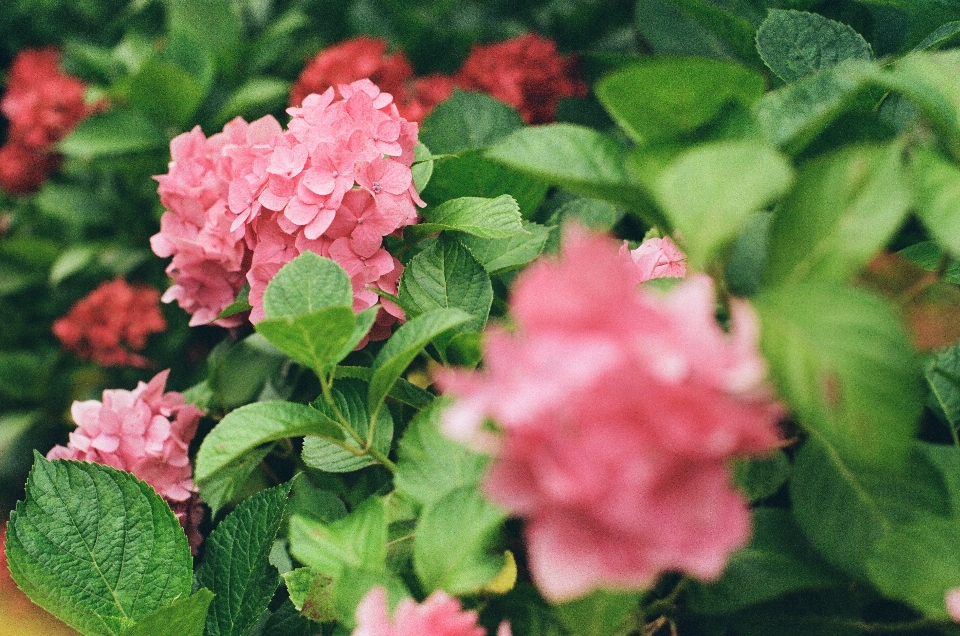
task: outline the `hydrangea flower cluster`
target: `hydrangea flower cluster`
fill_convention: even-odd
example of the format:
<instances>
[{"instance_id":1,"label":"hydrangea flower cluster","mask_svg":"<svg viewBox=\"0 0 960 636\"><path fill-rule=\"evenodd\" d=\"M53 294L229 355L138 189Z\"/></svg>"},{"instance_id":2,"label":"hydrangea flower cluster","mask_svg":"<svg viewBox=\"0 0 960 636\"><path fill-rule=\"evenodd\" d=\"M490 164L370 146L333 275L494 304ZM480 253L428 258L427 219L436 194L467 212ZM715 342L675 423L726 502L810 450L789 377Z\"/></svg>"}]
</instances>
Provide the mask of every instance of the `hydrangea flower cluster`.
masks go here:
<instances>
[{"instance_id":1,"label":"hydrangea flower cluster","mask_svg":"<svg viewBox=\"0 0 960 636\"><path fill-rule=\"evenodd\" d=\"M171 505L184 527L194 549L199 545L200 537L197 528L201 518L196 490L192 478L188 450L203 412L177 392L164 392L169 369L158 374L147 383L140 382L133 391L120 389L104 390L101 400L74 401L70 412L78 428L70 433L68 446L56 445L47 455L47 459L71 459L103 464L131 473L151 486Z\"/></svg>"},{"instance_id":2,"label":"hydrangea flower cluster","mask_svg":"<svg viewBox=\"0 0 960 636\"><path fill-rule=\"evenodd\" d=\"M367 593L358 606L356 612L357 626L351 636L486 636L486 630L478 624L478 614L474 611L463 610L458 600L439 590L430 595L423 603L418 604L412 599L405 599L398 604L392 621L388 614L387 596L384 587L376 587ZM497 636L510 636L511 631L508 623L504 622L498 627Z\"/></svg>"},{"instance_id":3,"label":"hydrangea flower cluster","mask_svg":"<svg viewBox=\"0 0 960 636\"><path fill-rule=\"evenodd\" d=\"M146 345L149 334L163 331L167 325L159 307L160 293L153 288L141 285L130 285L120 277L112 281L105 282L75 304L65 316L54 322L53 331L64 347L83 358L92 360L104 366L129 366L143 368L149 367L149 359L132 352L142 350Z\"/></svg>"},{"instance_id":4,"label":"hydrangea flower cluster","mask_svg":"<svg viewBox=\"0 0 960 636\"><path fill-rule=\"evenodd\" d=\"M393 94L401 116L411 121L421 122L437 104L449 97L455 87L486 93L518 109L527 123L544 123L552 120L559 100L564 97L581 97L587 94L587 86L579 77L575 58L558 54L554 41L532 34L527 34L496 44L475 46L459 71L453 75L433 74L415 78L412 66L402 51L386 54L388 44L385 40L367 37L354 38L325 49L309 62L291 90L290 103L295 106L300 105L307 94L324 92L329 87L367 77L371 79L384 91Z\"/></svg>"},{"instance_id":5,"label":"hydrangea flower cluster","mask_svg":"<svg viewBox=\"0 0 960 636\"><path fill-rule=\"evenodd\" d=\"M191 316L191 325L212 323L229 327L240 325L245 316L217 317L232 302L245 283L249 284L250 321L263 319L262 298L267 283L282 266L307 249L338 262L351 277L356 312L380 304L381 310L369 338L384 339L403 311L368 288L375 287L395 295L402 265L382 247L383 237L417 221L417 206L425 206L414 187L411 170L419 126L401 117L391 95L380 91L368 78L338 86L339 100L333 88L305 97L302 107L287 109L292 116L286 131L270 116L248 123L239 118L227 124L222 132L206 139L198 127L172 140L169 173L158 176L160 199L168 211L161 218L161 231L150 239L155 254L174 257L167 269L175 284L162 296L166 303L175 299Z\"/></svg>"},{"instance_id":6,"label":"hydrangea flower cluster","mask_svg":"<svg viewBox=\"0 0 960 636\"><path fill-rule=\"evenodd\" d=\"M9 121L7 141L0 149L0 187L13 194L24 194L34 191L59 164L60 159L53 149L53 144L65 137L78 123L99 107L87 105L84 98L86 87L80 80L62 72L59 67L59 52L50 48L40 49L26 49L18 53L8 73L6 92L0 102L0 111Z\"/></svg>"},{"instance_id":7,"label":"hydrangea flower cluster","mask_svg":"<svg viewBox=\"0 0 960 636\"><path fill-rule=\"evenodd\" d=\"M750 529L749 508L732 486L726 461L735 456L766 454L778 445L777 423L785 411L773 398L766 382L766 367L757 350L758 322L745 300L731 302L731 332L726 334L715 321L712 281L703 274L687 278L663 296L636 283L641 277L636 263L607 238L568 231L560 260L536 262L518 277L509 303L517 331L494 330L487 335L483 372L446 372L437 378L440 388L457 399L444 416L443 427L450 436L491 448L497 456L483 486L489 497L524 519L531 574L544 595L555 602L570 599L597 587L634 588L650 586L664 571L679 570L705 581L719 577L731 552L746 544ZM482 427L489 416L503 429L502 438Z\"/></svg>"}]
</instances>

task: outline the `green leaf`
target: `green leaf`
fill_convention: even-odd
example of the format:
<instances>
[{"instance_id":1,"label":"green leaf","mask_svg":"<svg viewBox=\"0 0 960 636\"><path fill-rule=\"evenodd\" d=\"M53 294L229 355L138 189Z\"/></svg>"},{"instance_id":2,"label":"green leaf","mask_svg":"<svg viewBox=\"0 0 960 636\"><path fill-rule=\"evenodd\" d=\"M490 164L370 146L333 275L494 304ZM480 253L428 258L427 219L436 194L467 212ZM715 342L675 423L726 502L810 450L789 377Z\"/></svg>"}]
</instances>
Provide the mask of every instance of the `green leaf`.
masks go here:
<instances>
[{"instance_id":1,"label":"green leaf","mask_svg":"<svg viewBox=\"0 0 960 636\"><path fill-rule=\"evenodd\" d=\"M542 253L553 228L547 227L530 222L524 221L523 226L525 233L504 239L485 239L469 235L462 234L458 236L459 242L467 248L473 256L484 268L491 275L519 268L534 260Z\"/></svg>"},{"instance_id":2,"label":"green leaf","mask_svg":"<svg viewBox=\"0 0 960 636\"><path fill-rule=\"evenodd\" d=\"M931 355L926 362L924 372L933 395L944 414L950 427L955 431L960 431L960 342L948 348Z\"/></svg>"},{"instance_id":3,"label":"green leaf","mask_svg":"<svg viewBox=\"0 0 960 636\"><path fill-rule=\"evenodd\" d=\"M787 284L816 279L843 282L852 279L887 242L902 223L911 205L912 196L903 172L901 142L884 146L861 146L847 147L808 163L800 173L794 188L777 211L771 227L766 276L766 284Z\"/></svg>"},{"instance_id":4,"label":"green leaf","mask_svg":"<svg viewBox=\"0 0 960 636\"><path fill-rule=\"evenodd\" d=\"M168 29L173 40L183 37L197 42L212 53L217 61L217 67L228 75L233 73L240 60L242 21L236 5L230 0L164 0L167 8Z\"/></svg>"},{"instance_id":5,"label":"green leaf","mask_svg":"<svg viewBox=\"0 0 960 636\"><path fill-rule=\"evenodd\" d=\"M960 551L956 550L960 542L960 524L958 519L924 515L907 525L895 528L880 538L867 565L871 580L884 595L904 601L912 605L929 618L946 621L950 620L944 600L945 593L949 590L960 587Z\"/></svg>"},{"instance_id":6,"label":"green leaf","mask_svg":"<svg viewBox=\"0 0 960 636\"><path fill-rule=\"evenodd\" d=\"M333 579L308 567L301 567L283 574L282 577L289 594L290 600L298 611L311 620L318 622L330 622L336 619L337 615L333 605L332 592Z\"/></svg>"},{"instance_id":7,"label":"green leaf","mask_svg":"<svg viewBox=\"0 0 960 636\"><path fill-rule=\"evenodd\" d=\"M9 520L5 551L14 581L35 603L87 636L110 636L119 634L146 616L191 592L192 561L186 537L168 505L151 487L130 474L99 464L65 460L46 461L38 453L26 484L26 499L18 503Z\"/></svg>"},{"instance_id":8,"label":"green leaf","mask_svg":"<svg viewBox=\"0 0 960 636\"><path fill-rule=\"evenodd\" d=\"M916 356L896 315L885 301L865 291L843 286L804 281L790 286L765 290L753 298L762 326L762 346L780 393L788 402L805 428L833 445L844 460L879 466L901 466L907 454L921 409L919 371Z\"/></svg>"},{"instance_id":9,"label":"green leaf","mask_svg":"<svg viewBox=\"0 0 960 636\"><path fill-rule=\"evenodd\" d=\"M582 598L558 605L556 611L561 623L566 626L569 633L579 636L625 636L635 631L639 620L641 595L637 593L628 593L597 590Z\"/></svg>"},{"instance_id":10,"label":"green leaf","mask_svg":"<svg viewBox=\"0 0 960 636\"><path fill-rule=\"evenodd\" d=\"M673 5L679 12L709 30L727 46L741 61L752 62L758 60L754 44L755 32L755 25L744 16L725 8L704 0L666 0L669 4Z\"/></svg>"},{"instance_id":11,"label":"green leaf","mask_svg":"<svg viewBox=\"0 0 960 636\"><path fill-rule=\"evenodd\" d=\"M415 572L427 592L442 589L453 595L475 594L500 571L504 562L502 554L495 551L499 540L499 529L506 517L505 513L488 502L473 484L453 490L425 507L415 532L413 563Z\"/></svg>"},{"instance_id":12,"label":"green leaf","mask_svg":"<svg viewBox=\"0 0 960 636\"><path fill-rule=\"evenodd\" d=\"M357 454L346 449L343 444L335 444L324 438L308 436L304 440L302 460L309 467L328 472L351 472L376 463L375 459L367 454ZM333 398L339 411L360 438L366 440L369 434L370 418L366 402L366 385L356 380L342 380L337 382L332 391ZM389 454L392 440L394 425L389 409L380 409L373 430L372 447L385 455ZM314 401L314 407L323 412L332 419L336 419L336 415L322 399ZM351 437L345 437L343 442L359 450L357 442Z\"/></svg>"},{"instance_id":13,"label":"green leaf","mask_svg":"<svg viewBox=\"0 0 960 636\"><path fill-rule=\"evenodd\" d=\"M218 122L225 123L237 116L241 116L252 120L262 115L276 110L286 104L289 91L289 83L281 79L270 77L254 77L249 79L232 93L222 105L215 118Z\"/></svg>"},{"instance_id":14,"label":"green leaf","mask_svg":"<svg viewBox=\"0 0 960 636\"><path fill-rule=\"evenodd\" d=\"M196 572L197 583L210 589L216 594L206 621L206 636L247 636L266 610L280 582L276 569L269 562L269 555L280 526L291 484L287 483L258 493L240 503L234 511L218 524L206 541L204 562Z\"/></svg>"},{"instance_id":15,"label":"green leaf","mask_svg":"<svg viewBox=\"0 0 960 636\"><path fill-rule=\"evenodd\" d=\"M352 569L364 569L376 572L385 572L387 552L387 519L383 498L373 496L368 498L347 517L328 524L297 514L291 516L289 532L290 550L294 558L312 568L317 572L336 580L346 571Z\"/></svg>"},{"instance_id":16,"label":"green leaf","mask_svg":"<svg viewBox=\"0 0 960 636\"><path fill-rule=\"evenodd\" d=\"M419 387L402 378L398 378L389 393L390 397L402 403L421 410L434 400L434 394ZM369 382L371 375L371 369L367 367L349 366L338 366L335 371L334 377L338 379L343 378L352 378L359 379Z\"/></svg>"},{"instance_id":17,"label":"green leaf","mask_svg":"<svg viewBox=\"0 0 960 636\"><path fill-rule=\"evenodd\" d=\"M927 50L932 51L947 47L956 43L955 38L960 32L960 21L951 21L940 26L928 35L924 40L917 44L914 50Z\"/></svg>"},{"instance_id":18,"label":"green leaf","mask_svg":"<svg viewBox=\"0 0 960 636\"><path fill-rule=\"evenodd\" d=\"M420 412L410 424L399 442L397 468L394 478L395 487L424 505L431 504L457 488L479 484L489 463L489 458L445 437L439 430L439 421L443 406L436 405Z\"/></svg>"},{"instance_id":19,"label":"green leaf","mask_svg":"<svg viewBox=\"0 0 960 636\"><path fill-rule=\"evenodd\" d=\"M550 224L558 224L568 218L574 218L589 228L601 231L612 231L614 227L624 216L624 211L611 203L590 198L576 197L560 206L550 220Z\"/></svg>"},{"instance_id":20,"label":"green leaf","mask_svg":"<svg viewBox=\"0 0 960 636\"><path fill-rule=\"evenodd\" d=\"M849 26L814 13L792 10L770 9L767 17L756 31L756 48L767 67L789 84L820 70L834 66L840 62L849 59L872 60L872 49L863 37Z\"/></svg>"},{"instance_id":21,"label":"green leaf","mask_svg":"<svg viewBox=\"0 0 960 636\"><path fill-rule=\"evenodd\" d=\"M514 132L489 149L484 155L499 163L580 195L607 200L629 206L649 216L652 224L667 227L650 203L649 196L640 185L630 180L625 167L627 148L620 142L609 136L589 128L563 123L525 128Z\"/></svg>"},{"instance_id":22,"label":"green leaf","mask_svg":"<svg viewBox=\"0 0 960 636\"><path fill-rule=\"evenodd\" d=\"M381 349L371 368L371 373L368 400L370 414L376 414L391 388L406 368L427 344L436 337L449 330L464 324L472 320L472 316L458 309L435 309L409 321L398 329Z\"/></svg>"},{"instance_id":23,"label":"green leaf","mask_svg":"<svg viewBox=\"0 0 960 636\"><path fill-rule=\"evenodd\" d=\"M771 508L758 508L753 511L753 534L749 545L733 553L721 578L714 583L695 583L689 594L691 609L696 612L710 615L731 613L794 592L810 589L825 589L843 584L844 580L829 567L810 545L788 511Z\"/></svg>"},{"instance_id":24,"label":"green leaf","mask_svg":"<svg viewBox=\"0 0 960 636\"><path fill-rule=\"evenodd\" d=\"M433 173L434 161L431 151L422 142L418 142L414 147L414 162L411 168L415 189L421 193L428 184Z\"/></svg>"},{"instance_id":25,"label":"green leaf","mask_svg":"<svg viewBox=\"0 0 960 636\"><path fill-rule=\"evenodd\" d=\"M424 213L424 222L410 226L407 231L419 236L427 236L444 230L457 231L487 239L503 239L526 233L522 226L519 205L510 195L502 195L496 198L462 197L446 201L435 208L428 208Z\"/></svg>"},{"instance_id":26,"label":"green leaf","mask_svg":"<svg viewBox=\"0 0 960 636\"><path fill-rule=\"evenodd\" d=\"M288 598L276 612L272 613L265 623L261 636L311 636L315 633L311 622L306 618L300 615L299 611L295 608Z\"/></svg>"},{"instance_id":27,"label":"green leaf","mask_svg":"<svg viewBox=\"0 0 960 636\"><path fill-rule=\"evenodd\" d=\"M249 404L229 412L204 439L197 453L194 474L195 481L202 483L230 465L234 461L263 444L286 438L313 434L342 440L342 433L335 423L323 413L306 405L281 401L268 401Z\"/></svg>"},{"instance_id":28,"label":"green leaf","mask_svg":"<svg viewBox=\"0 0 960 636\"><path fill-rule=\"evenodd\" d=\"M184 598L180 598L167 605L152 612L141 619L133 626L123 631L121 636L202 636L208 609L214 597L213 593L205 588L201 588L194 595Z\"/></svg>"},{"instance_id":29,"label":"green leaf","mask_svg":"<svg viewBox=\"0 0 960 636\"><path fill-rule=\"evenodd\" d=\"M796 520L810 541L830 563L857 579L864 580L867 574L866 567L880 540L887 534L927 514L946 516L949 510L948 494L941 475L925 454L914 448L907 465L901 470L893 471L883 468L862 468L846 460L833 446L811 437L803 446L796 457L790 491Z\"/></svg>"},{"instance_id":30,"label":"green leaf","mask_svg":"<svg viewBox=\"0 0 960 636\"><path fill-rule=\"evenodd\" d=\"M474 319L457 329L479 331L485 326L493 300L493 290L489 275L483 267L459 241L444 235L426 249L415 256L407 265L400 280L399 295L404 306L409 308L410 315L414 317L438 308L451 308L460 309L472 315Z\"/></svg>"},{"instance_id":31,"label":"green leaf","mask_svg":"<svg viewBox=\"0 0 960 636\"><path fill-rule=\"evenodd\" d=\"M138 110L151 118L158 126L167 127L184 128L190 121L205 96L205 89L191 74L176 64L158 59L151 59L146 61L129 81L129 103Z\"/></svg>"},{"instance_id":32,"label":"green leaf","mask_svg":"<svg viewBox=\"0 0 960 636\"><path fill-rule=\"evenodd\" d=\"M771 142L790 152L798 152L855 102L876 74L875 67L872 63L854 59L846 61L813 74L789 85L768 93L758 102L755 111L756 117L762 131Z\"/></svg>"},{"instance_id":33,"label":"green leaf","mask_svg":"<svg viewBox=\"0 0 960 636\"><path fill-rule=\"evenodd\" d=\"M349 629L356 627L355 615L357 607L369 591L375 587L382 587L386 589L387 595L387 604L392 614L398 603L405 598L410 598L411 594L402 580L395 574L389 571L375 571L364 569L352 569L345 572L333 585L333 602L337 612L339 624Z\"/></svg>"},{"instance_id":34,"label":"green leaf","mask_svg":"<svg viewBox=\"0 0 960 636\"><path fill-rule=\"evenodd\" d=\"M775 494L788 479L791 471L791 465L784 451L777 451L769 457L754 459L738 459L733 462L733 476L738 487L748 498L752 502L758 501Z\"/></svg>"},{"instance_id":35,"label":"green leaf","mask_svg":"<svg viewBox=\"0 0 960 636\"><path fill-rule=\"evenodd\" d=\"M168 140L163 134L151 121L135 110L119 107L115 107L105 112L91 116L83 121L64 139L57 146L58 150L67 156L87 160L97 157L159 149L167 146Z\"/></svg>"},{"instance_id":36,"label":"green leaf","mask_svg":"<svg viewBox=\"0 0 960 636\"><path fill-rule=\"evenodd\" d=\"M348 307L335 306L301 315L261 320L255 326L256 330L272 344L298 362L312 369L318 376L323 377L327 370L342 360L352 350L346 346L354 341L353 337L356 326L356 319L352 309Z\"/></svg>"},{"instance_id":37,"label":"green leaf","mask_svg":"<svg viewBox=\"0 0 960 636\"><path fill-rule=\"evenodd\" d=\"M734 102L749 106L756 102L764 93L765 83L762 75L733 63L705 58L650 58L649 61L620 70L606 77L596 85L597 96L617 123L627 131L637 143L649 143L663 141L692 132L718 117L727 105Z\"/></svg>"},{"instance_id":38,"label":"green leaf","mask_svg":"<svg viewBox=\"0 0 960 636\"><path fill-rule=\"evenodd\" d=\"M267 444L247 452L233 460L203 481L198 484L201 497L205 504L210 508L212 516L216 516L221 509L235 500L244 490L251 475L265 458L274 449L274 444Z\"/></svg>"},{"instance_id":39,"label":"green leaf","mask_svg":"<svg viewBox=\"0 0 960 636\"><path fill-rule=\"evenodd\" d=\"M340 265L331 259L322 257L310 251L306 251L284 265L268 284L264 293L263 305L266 318L294 317L333 307L353 307L353 293L349 277Z\"/></svg>"},{"instance_id":40,"label":"green leaf","mask_svg":"<svg viewBox=\"0 0 960 636\"><path fill-rule=\"evenodd\" d=\"M924 147L918 147L912 157L910 168L910 174L914 191L916 212L926 227L937 241L955 256L960 255L960 199L960 168L934 151Z\"/></svg>"},{"instance_id":41,"label":"green leaf","mask_svg":"<svg viewBox=\"0 0 960 636\"><path fill-rule=\"evenodd\" d=\"M772 203L787 192L793 177L792 167L785 157L770 147L749 141L735 142L728 141L701 145L682 153L659 174L656 186L657 198L670 221L684 235L687 258L693 267L704 270L712 258L738 235L752 214Z\"/></svg>"},{"instance_id":42,"label":"green leaf","mask_svg":"<svg viewBox=\"0 0 960 636\"><path fill-rule=\"evenodd\" d=\"M208 380L210 389L216 397L217 404L225 411L255 400L264 390L271 378L281 367L286 360L286 356L259 334L252 334L242 340L231 345L218 345L207 359L209 371Z\"/></svg>"},{"instance_id":43,"label":"green leaf","mask_svg":"<svg viewBox=\"0 0 960 636\"><path fill-rule=\"evenodd\" d=\"M635 4L635 17L634 26L655 53L661 55L673 55L696 56L729 60L733 60L737 58L731 47L706 26L686 16L676 9L669 0L646 0Z\"/></svg>"},{"instance_id":44,"label":"green leaf","mask_svg":"<svg viewBox=\"0 0 960 636\"><path fill-rule=\"evenodd\" d=\"M419 132L419 140L429 148L433 154L455 154L463 151L485 148L511 132L523 127L524 123L517 111L504 103L485 94L455 90L452 96L437 106L424 121Z\"/></svg>"}]
</instances>

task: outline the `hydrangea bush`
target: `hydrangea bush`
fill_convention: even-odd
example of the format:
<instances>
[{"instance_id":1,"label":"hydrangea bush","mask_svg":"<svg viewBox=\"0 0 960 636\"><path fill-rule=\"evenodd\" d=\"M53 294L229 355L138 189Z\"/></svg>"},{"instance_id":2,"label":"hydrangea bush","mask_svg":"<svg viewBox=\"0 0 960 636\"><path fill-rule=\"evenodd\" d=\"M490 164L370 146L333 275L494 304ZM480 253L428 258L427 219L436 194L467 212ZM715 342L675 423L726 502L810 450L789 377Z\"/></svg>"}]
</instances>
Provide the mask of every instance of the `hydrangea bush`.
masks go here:
<instances>
[{"instance_id":1,"label":"hydrangea bush","mask_svg":"<svg viewBox=\"0 0 960 636\"><path fill-rule=\"evenodd\" d=\"M22 27L0 26L6 80L0 108L7 122L0 155L0 294L0 476L10 488L2 565L26 596L82 634L101 636L518 636L960 634L960 92L960 9L944 2L635 2L430 3L191 0L138 2L111 12L100 3L21 0L11 11ZM41 9L70 25L66 33L49 33Z\"/></svg>"}]
</instances>

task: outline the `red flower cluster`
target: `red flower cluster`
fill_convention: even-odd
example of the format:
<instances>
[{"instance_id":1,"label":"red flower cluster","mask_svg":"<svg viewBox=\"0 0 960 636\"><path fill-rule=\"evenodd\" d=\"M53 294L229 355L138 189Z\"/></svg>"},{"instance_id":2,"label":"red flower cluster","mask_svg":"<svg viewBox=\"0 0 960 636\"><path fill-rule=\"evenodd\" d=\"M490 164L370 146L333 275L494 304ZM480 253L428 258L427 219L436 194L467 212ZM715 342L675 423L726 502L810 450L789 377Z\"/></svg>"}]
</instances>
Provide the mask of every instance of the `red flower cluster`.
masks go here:
<instances>
[{"instance_id":1,"label":"red flower cluster","mask_svg":"<svg viewBox=\"0 0 960 636\"><path fill-rule=\"evenodd\" d=\"M84 100L85 85L78 79L62 72L59 67L59 52L53 49L25 49L16 56L8 75L7 89L0 103L0 111L9 121L8 140L0 150L0 187L14 194L25 194L37 189L46 176L58 166L60 158L52 149L52 145L66 136L77 124L94 110Z\"/></svg>"},{"instance_id":2,"label":"red flower cluster","mask_svg":"<svg viewBox=\"0 0 960 636\"><path fill-rule=\"evenodd\" d=\"M53 331L65 348L84 358L93 360L105 366L129 366L145 368L150 364L146 358L131 352L143 350L150 334L166 329L166 323L159 309L160 292L152 288L138 285L132 287L124 279L119 278L111 282L106 282L75 304L65 316L54 323Z\"/></svg>"},{"instance_id":3,"label":"red flower cluster","mask_svg":"<svg viewBox=\"0 0 960 636\"><path fill-rule=\"evenodd\" d=\"M401 116L410 121L421 122L437 104L450 96L454 88L484 92L516 108L527 123L545 123L553 119L557 103L561 98L586 96L587 85L578 77L575 57L559 55L553 41L534 34L525 34L514 39L489 45L475 45L459 72L451 76L436 74L423 77L414 77L412 66L401 50L386 56L387 41L362 36L322 50L306 67L291 90L290 104L298 107L309 93L321 93L330 87L368 77L384 91L393 95Z\"/></svg>"}]
</instances>

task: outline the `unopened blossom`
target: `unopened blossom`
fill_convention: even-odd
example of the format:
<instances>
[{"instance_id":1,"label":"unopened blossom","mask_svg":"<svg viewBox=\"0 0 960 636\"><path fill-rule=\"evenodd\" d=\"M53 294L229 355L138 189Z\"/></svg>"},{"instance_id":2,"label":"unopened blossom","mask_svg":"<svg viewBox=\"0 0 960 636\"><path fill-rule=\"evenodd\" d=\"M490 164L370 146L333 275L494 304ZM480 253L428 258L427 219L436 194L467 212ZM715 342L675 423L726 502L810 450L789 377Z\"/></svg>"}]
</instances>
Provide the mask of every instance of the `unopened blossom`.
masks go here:
<instances>
[{"instance_id":1,"label":"unopened blossom","mask_svg":"<svg viewBox=\"0 0 960 636\"><path fill-rule=\"evenodd\" d=\"M486 636L486 630L478 624L477 611L463 610L459 601L440 590L436 591L420 604L409 598L402 600L397 606L392 620L389 615L386 590L380 586L368 591L356 609L357 626L351 636ZM497 631L497 636L510 636L509 623L503 622Z\"/></svg>"},{"instance_id":2,"label":"unopened blossom","mask_svg":"<svg viewBox=\"0 0 960 636\"><path fill-rule=\"evenodd\" d=\"M142 285L131 285L121 278L111 281L103 283L92 292L73 305L66 315L53 323L53 331L64 347L83 358L92 360L104 366L129 366L143 368L149 366L149 360L135 352L144 349L151 334L163 331L167 325L159 307L160 295L156 289Z\"/></svg>"},{"instance_id":3,"label":"unopened blossom","mask_svg":"<svg viewBox=\"0 0 960 636\"><path fill-rule=\"evenodd\" d=\"M686 273L686 257L669 237L651 238L645 241L634 250L629 250L625 240L620 250L620 254L628 254L635 266L641 282L662 277L684 277Z\"/></svg>"},{"instance_id":4,"label":"unopened blossom","mask_svg":"<svg viewBox=\"0 0 960 636\"><path fill-rule=\"evenodd\" d=\"M392 95L382 91L367 78L304 97L301 106L287 109L292 117L285 129L270 117L249 124L238 118L208 140L198 128L172 140L169 173L159 176L161 200L168 209L161 219L161 232L150 239L155 254L174 257L167 271L175 281L163 300L175 300L192 315L191 324L210 323L234 327L247 316L218 317L245 284L249 286L250 321L263 320L262 298L267 284L281 267L306 250L337 261L349 274L354 291L354 309L358 312L378 304L381 308L368 338L379 339L389 336L389 326L403 316L398 307L381 301L372 288L395 293L402 265L383 248L383 238L416 221L418 208L425 205L414 187L411 168L419 126L400 116Z\"/></svg>"},{"instance_id":5,"label":"unopened blossom","mask_svg":"<svg viewBox=\"0 0 960 636\"><path fill-rule=\"evenodd\" d=\"M678 570L705 581L719 577L730 554L747 543L750 526L747 504L733 487L727 465L730 457L766 454L778 445L777 423L784 413L766 383L766 365L757 350L758 320L744 300L731 302L731 332L725 333L715 320L712 281L704 275L691 276L664 295L637 285L637 266L611 240L574 230L567 233L560 259L536 262L518 277L509 303L516 331L492 330L486 337L483 372L444 372L436 379L443 391L457 399L444 415L443 427L450 436L489 448L497 455L483 487L488 496L524 520L530 567L535 582L548 600L563 601L602 587L633 589L651 586L664 571ZM490 417L503 432L497 436L483 425Z\"/></svg>"},{"instance_id":6,"label":"unopened blossom","mask_svg":"<svg viewBox=\"0 0 960 636\"><path fill-rule=\"evenodd\" d=\"M561 98L586 96L588 87L578 74L576 58L559 54L553 41L532 33L528 33L506 41L485 45L475 45L455 78L456 84L462 88L486 93L516 108L527 123L535 124L548 122L554 119L557 104Z\"/></svg>"},{"instance_id":7,"label":"unopened blossom","mask_svg":"<svg viewBox=\"0 0 960 636\"><path fill-rule=\"evenodd\" d=\"M196 507L196 488L192 478L188 450L203 412L194 405L187 403L181 393L165 390L169 369L158 374L147 383L140 382L134 390L112 389L103 391L102 400L74 401L70 412L77 427L70 435L68 446L57 445L48 453L47 459L72 459L107 465L131 473L148 484L176 510L181 521L193 524L184 526L195 549L199 538L195 526L201 520Z\"/></svg>"}]
</instances>

